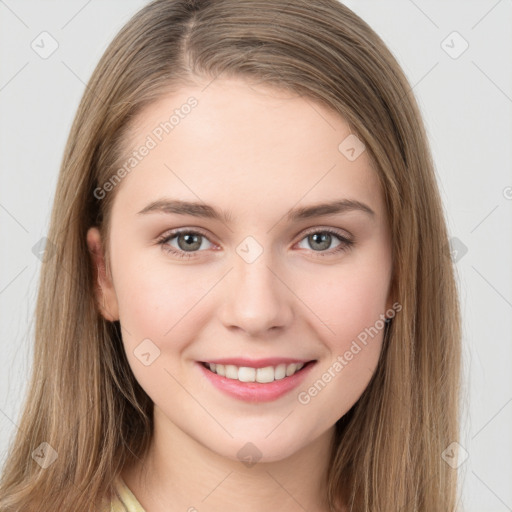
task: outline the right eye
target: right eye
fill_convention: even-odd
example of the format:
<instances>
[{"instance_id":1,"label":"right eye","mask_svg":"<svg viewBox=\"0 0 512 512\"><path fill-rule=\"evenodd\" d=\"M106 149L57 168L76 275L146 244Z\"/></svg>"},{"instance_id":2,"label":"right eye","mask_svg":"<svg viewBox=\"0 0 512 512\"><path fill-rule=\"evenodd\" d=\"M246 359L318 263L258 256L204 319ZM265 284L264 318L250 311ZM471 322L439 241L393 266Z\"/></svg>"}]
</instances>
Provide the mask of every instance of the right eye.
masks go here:
<instances>
[{"instance_id":1,"label":"right eye","mask_svg":"<svg viewBox=\"0 0 512 512\"><path fill-rule=\"evenodd\" d=\"M161 245L164 250L180 258L191 258L195 252L201 252L199 250L203 244L202 241L207 239L206 235L199 231L183 229L168 232L158 239L157 243ZM175 238L178 244L177 248L168 243ZM191 249L190 251L186 249Z\"/></svg>"}]
</instances>

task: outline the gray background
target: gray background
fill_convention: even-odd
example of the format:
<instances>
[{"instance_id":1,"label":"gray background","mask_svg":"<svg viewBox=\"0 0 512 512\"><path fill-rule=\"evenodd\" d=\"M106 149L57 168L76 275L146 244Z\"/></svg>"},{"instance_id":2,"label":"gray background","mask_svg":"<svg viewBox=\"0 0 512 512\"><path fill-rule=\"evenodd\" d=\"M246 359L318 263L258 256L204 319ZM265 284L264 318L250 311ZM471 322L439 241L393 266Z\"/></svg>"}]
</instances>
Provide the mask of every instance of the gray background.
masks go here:
<instances>
[{"instance_id":1,"label":"gray background","mask_svg":"<svg viewBox=\"0 0 512 512\"><path fill-rule=\"evenodd\" d=\"M512 1L348 0L344 2L370 24L389 46L406 72L423 113L434 156L456 263L464 324L464 417L460 451L467 454L459 469L461 476L461 502L467 512L503 512L512 510L512 371L512 281L511 277L512 201L511 145L512 137ZM61 158L71 124L86 83L105 48L127 19L147 2L140 0L66 0L32 1L0 0L0 218L1 233L0 272L1 353L0 366L0 453L2 464L10 441L15 434L32 361L33 317L40 263L32 249L46 233ZM54 43L59 47L46 57Z\"/></svg>"}]
</instances>

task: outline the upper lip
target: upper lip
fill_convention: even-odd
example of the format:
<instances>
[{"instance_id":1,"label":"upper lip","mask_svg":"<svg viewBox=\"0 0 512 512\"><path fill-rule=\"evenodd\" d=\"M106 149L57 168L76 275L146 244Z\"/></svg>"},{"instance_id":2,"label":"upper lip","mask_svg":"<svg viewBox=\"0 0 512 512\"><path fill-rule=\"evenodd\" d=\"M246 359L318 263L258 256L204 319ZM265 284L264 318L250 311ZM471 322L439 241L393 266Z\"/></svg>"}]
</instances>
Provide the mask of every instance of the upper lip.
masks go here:
<instances>
[{"instance_id":1,"label":"upper lip","mask_svg":"<svg viewBox=\"0 0 512 512\"><path fill-rule=\"evenodd\" d=\"M302 363L305 364L313 360L309 359L302 359L278 357L278 358L249 359L247 358L223 358L205 361L201 362L228 365L234 365L240 367L262 368L270 366L276 366L280 364Z\"/></svg>"}]
</instances>

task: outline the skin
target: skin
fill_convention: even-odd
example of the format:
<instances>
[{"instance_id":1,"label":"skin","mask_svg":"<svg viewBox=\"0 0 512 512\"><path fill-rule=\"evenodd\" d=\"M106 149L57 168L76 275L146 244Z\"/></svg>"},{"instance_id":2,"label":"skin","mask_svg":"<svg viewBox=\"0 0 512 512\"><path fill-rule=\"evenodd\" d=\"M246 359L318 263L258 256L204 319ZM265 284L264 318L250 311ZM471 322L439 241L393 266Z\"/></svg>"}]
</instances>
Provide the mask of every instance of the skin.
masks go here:
<instances>
[{"instance_id":1,"label":"skin","mask_svg":"<svg viewBox=\"0 0 512 512\"><path fill-rule=\"evenodd\" d=\"M391 238L382 192L366 150L352 162L337 147L351 132L344 120L312 100L266 86L251 86L246 81L217 79L205 89L192 87L165 97L143 110L130 133L130 147L139 148L154 128L193 95L199 103L122 181L114 199L110 241L101 241L98 229L91 227L86 239L98 272L98 303L106 320L120 320L127 357L136 379L154 402L154 439L144 462L124 469L121 475L147 512L199 510L213 512L229 510L235 500L245 512L266 510L327 511L325 477L335 423L350 409L366 388L377 365L383 337L383 329L307 404L298 403L297 394L316 383L365 328L372 326L394 303L389 295L392 266ZM280 356L318 361L303 385L275 401L256 404L235 399L214 388L197 369L194 361L239 356L255 358ZM205 203L233 212L232 223L167 213L136 214L149 203L164 196ZM285 216L291 208L342 198L357 199L371 207L374 217L357 210L288 223ZM181 259L163 250L156 239L175 228L200 228L206 233L190 259ZM307 237L329 227L356 241L348 250L333 253L342 242L335 236L323 245ZM247 236L253 236L264 252L250 264L235 251ZM160 349L160 355L147 367L133 352L147 337ZM261 459L250 468L240 462L236 453L249 441L261 451ZM110 247L112 275L105 273L103 256L106 242ZM166 243L180 251L179 236ZM182 235L181 252L187 251Z\"/></svg>"}]
</instances>

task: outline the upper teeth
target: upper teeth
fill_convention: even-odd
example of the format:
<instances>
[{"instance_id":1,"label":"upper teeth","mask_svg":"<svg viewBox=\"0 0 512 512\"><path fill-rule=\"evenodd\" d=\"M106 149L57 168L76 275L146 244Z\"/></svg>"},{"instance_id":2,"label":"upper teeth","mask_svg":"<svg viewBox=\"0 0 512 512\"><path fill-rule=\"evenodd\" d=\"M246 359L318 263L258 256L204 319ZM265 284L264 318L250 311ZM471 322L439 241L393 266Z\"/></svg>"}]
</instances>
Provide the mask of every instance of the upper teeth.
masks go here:
<instances>
[{"instance_id":1,"label":"upper teeth","mask_svg":"<svg viewBox=\"0 0 512 512\"><path fill-rule=\"evenodd\" d=\"M275 367L271 366L256 369L251 367L240 367L233 365L228 365L208 363L210 370L221 376L231 379L238 380L242 382L252 382L267 383L282 379L292 375L302 368L305 364L301 363L280 364Z\"/></svg>"}]
</instances>

